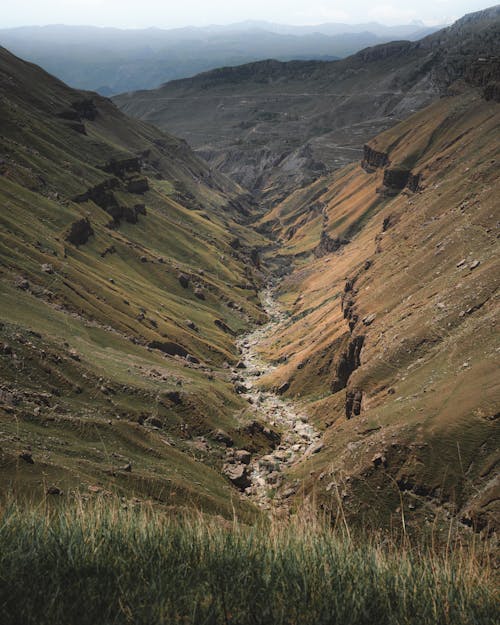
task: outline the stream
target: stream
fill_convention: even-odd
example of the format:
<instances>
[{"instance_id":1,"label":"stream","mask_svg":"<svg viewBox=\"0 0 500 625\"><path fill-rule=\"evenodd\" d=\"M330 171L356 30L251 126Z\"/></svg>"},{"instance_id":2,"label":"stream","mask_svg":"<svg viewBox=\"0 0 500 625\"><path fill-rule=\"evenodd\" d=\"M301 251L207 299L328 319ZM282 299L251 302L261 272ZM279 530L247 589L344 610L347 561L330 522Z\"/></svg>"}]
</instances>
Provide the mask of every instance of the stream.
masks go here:
<instances>
[{"instance_id":1,"label":"stream","mask_svg":"<svg viewBox=\"0 0 500 625\"><path fill-rule=\"evenodd\" d=\"M248 468L251 485L244 492L262 508L269 509L276 506L275 494L284 484L283 472L297 464L320 449L320 434L308 421L308 417L293 400L284 399L275 391L262 389L258 384L260 378L274 370L277 366L263 360L258 348L278 331L279 326L287 321L285 312L274 297L273 288L269 287L261 295L262 306L269 317L269 322L239 339L238 343L241 353L241 361L246 368L236 369L240 382L249 390L241 395L249 401L251 409L255 414L255 418L281 434L281 443L267 455L252 459ZM286 498L287 494L286 490L281 494ZM293 492L293 485L289 491Z\"/></svg>"}]
</instances>

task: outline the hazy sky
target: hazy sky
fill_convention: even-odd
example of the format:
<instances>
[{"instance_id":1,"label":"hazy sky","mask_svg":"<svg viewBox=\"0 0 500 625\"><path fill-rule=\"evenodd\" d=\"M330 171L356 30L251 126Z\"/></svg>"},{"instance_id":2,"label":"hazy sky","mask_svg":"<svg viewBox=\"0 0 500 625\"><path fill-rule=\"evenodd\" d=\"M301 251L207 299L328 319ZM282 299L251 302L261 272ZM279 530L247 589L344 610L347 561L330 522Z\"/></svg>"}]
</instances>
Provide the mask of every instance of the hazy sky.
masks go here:
<instances>
[{"instance_id":1,"label":"hazy sky","mask_svg":"<svg viewBox=\"0 0 500 625\"><path fill-rule=\"evenodd\" d=\"M483 0L423 0L408 2L392 0L274 0L0 0L0 27L54 23L79 24L133 28L154 26L164 28L192 25L224 24L250 19L265 20L293 24L314 24L324 22L342 22L359 23L369 21L377 21L387 24L400 24L419 19L430 25L450 22L464 14L494 5L494 0L487 2Z\"/></svg>"}]
</instances>

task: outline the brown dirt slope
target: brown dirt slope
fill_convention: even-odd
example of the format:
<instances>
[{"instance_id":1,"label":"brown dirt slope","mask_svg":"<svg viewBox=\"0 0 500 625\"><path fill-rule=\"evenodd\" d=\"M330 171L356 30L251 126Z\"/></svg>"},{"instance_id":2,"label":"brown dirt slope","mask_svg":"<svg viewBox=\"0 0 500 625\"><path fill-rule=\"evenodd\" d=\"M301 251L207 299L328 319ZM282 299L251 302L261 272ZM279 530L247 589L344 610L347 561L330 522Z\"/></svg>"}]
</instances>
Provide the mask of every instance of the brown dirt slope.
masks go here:
<instances>
[{"instance_id":1,"label":"brown dirt slope","mask_svg":"<svg viewBox=\"0 0 500 625\"><path fill-rule=\"evenodd\" d=\"M438 510L480 529L498 521L498 485L500 391L498 373L498 259L500 104L485 100L477 91L467 90L456 96L444 98L368 143L364 160L296 192L267 216L263 227L273 230L284 242L284 254L294 258L298 268L281 284L282 301L289 307L289 324L267 349L270 358L285 361L265 383L275 385L290 382L288 396L299 397L324 433L324 448L300 466L296 476L306 480L305 492L329 510L338 510L339 500L353 519L368 519L375 524L400 520L402 504L411 524L433 523Z\"/></svg>"}]
</instances>

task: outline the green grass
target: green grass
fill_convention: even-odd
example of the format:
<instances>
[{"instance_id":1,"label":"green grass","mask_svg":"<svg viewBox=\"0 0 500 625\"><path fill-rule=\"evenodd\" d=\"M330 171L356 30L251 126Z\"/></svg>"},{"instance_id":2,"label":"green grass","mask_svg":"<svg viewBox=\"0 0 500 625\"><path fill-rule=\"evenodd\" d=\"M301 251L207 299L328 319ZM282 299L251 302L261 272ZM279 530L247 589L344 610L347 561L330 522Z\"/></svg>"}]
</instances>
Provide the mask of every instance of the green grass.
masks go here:
<instances>
[{"instance_id":1,"label":"green grass","mask_svg":"<svg viewBox=\"0 0 500 625\"><path fill-rule=\"evenodd\" d=\"M171 624L294 624L385 625L494 624L497 612L494 593L488 570L480 569L472 553L440 556L381 543L353 540L311 520L249 527L212 520L202 516L168 517L149 508L137 509L104 502L92 505L82 503L50 511L41 507L27 512L10 504L0 515L0 620L4 625L25 624Z\"/></svg>"}]
</instances>

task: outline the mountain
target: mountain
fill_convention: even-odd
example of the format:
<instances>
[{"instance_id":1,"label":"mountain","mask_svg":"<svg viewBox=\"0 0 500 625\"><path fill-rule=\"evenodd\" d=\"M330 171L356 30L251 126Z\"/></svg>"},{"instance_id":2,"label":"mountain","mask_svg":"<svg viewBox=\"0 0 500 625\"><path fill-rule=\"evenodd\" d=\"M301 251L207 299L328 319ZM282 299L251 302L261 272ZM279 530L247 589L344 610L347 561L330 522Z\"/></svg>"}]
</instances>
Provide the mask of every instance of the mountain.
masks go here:
<instances>
[{"instance_id":1,"label":"mountain","mask_svg":"<svg viewBox=\"0 0 500 625\"><path fill-rule=\"evenodd\" d=\"M402 37L417 38L423 32L420 25L385 27L374 23L356 26L328 24L315 27L289 27L261 22L247 22L220 27L188 28L165 30L154 28L138 30L56 25L40 27L25 27L0 30L0 44L25 59L37 63L73 87L100 91L104 96L132 90L154 88L169 80L186 77L214 68L271 58L285 61L295 59L331 59L346 56L364 47Z\"/></svg>"},{"instance_id":2,"label":"mountain","mask_svg":"<svg viewBox=\"0 0 500 625\"><path fill-rule=\"evenodd\" d=\"M245 514L251 512L251 505L232 501L233 490L218 468L225 446L219 442L229 436L254 450L269 444L265 436L245 434L244 421L234 416L248 404L235 391L223 368L239 359L232 335L264 319L256 290L261 279L253 249L263 238L246 226L254 210L247 194L233 182L208 168L183 142L146 124L127 118L108 100L94 93L75 91L38 68L0 48L0 206L0 482L2 492L42 495L52 486L63 492L106 493L112 485L114 492L181 506L187 502L231 516L234 504Z\"/></svg>"},{"instance_id":3,"label":"mountain","mask_svg":"<svg viewBox=\"0 0 500 625\"><path fill-rule=\"evenodd\" d=\"M499 272L498 209L500 146L500 103L485 98L480 89L469 88L443 98L368 142L362 159L295 192L262 218L258 228L281 242L282 266L297 268L276 283L287 319L261 348L266 358L278 365L260 382L267 387L284 389L284 395L298 402L322 435L322 445L288 475L299 501L308 498L337 519L341 514L364 527L397 526L402 513L408 525L425 530L453 518L463 525L488 533L499 529L499 411L498 358ZM274 497L285 501L292 495L285 488Z\"/></svg>"},{"instance_id":4,"label":"mountain","mask_svg":"<svg viewBox=\"0 0 500 625\"><path fill-rule=\"evenodd\" d=\"M271 204L276 198L282 199L299 185L306 184L324 173L341 167L361 157L364 143L372 137L446 94L450 85L461 78L480 81L498 80L498 64L496 60L500 55L500 10L498 6L461 19L453 25L416 42L398 41L366 49L346 59L332 62L309 61L284 63L270 60L247 65L219 69L190 78L171 82L156 90L123 94L113 99L125 112L171 130L188 141L210 163ZM484 54L489 74L475 67Z\"/></svg>"}]
</instances>

